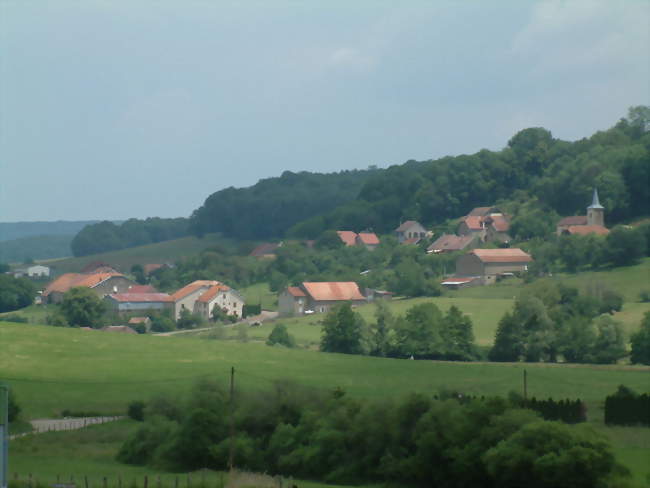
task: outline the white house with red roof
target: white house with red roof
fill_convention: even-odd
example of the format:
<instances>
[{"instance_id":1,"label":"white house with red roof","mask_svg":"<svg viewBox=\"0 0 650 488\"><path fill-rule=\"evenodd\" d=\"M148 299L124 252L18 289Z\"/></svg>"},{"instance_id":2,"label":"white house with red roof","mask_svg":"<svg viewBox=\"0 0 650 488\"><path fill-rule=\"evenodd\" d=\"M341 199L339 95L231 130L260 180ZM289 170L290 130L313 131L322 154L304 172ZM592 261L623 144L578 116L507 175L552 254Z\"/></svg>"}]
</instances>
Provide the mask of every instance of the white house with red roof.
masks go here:
<instances>
[{"instance_id":1,"label":"white house with red roof","mask_svg":"<svg viewBox=\"0 0 650 488\"><path fill-rule=\"evenodd\" d=\"M219 284L212 286L201 295L195 302L194 312L207 320L211 318L215 307L221 310L227 315L234 316L240 318L243 316L243 309L245 302L244 298L235 290L224 284Z\"/></svg>"},{"instance_id":2,"label":"white house with red roof","mask_svg":"<svg viewBox=\"0 0 650 488\"><path fill-rule=\"evenodd\" d=\"M289 287L280 294L278 299L279 307L279 314L282 316L293 316L311 312L322 313L329 311L334 306L343 303L350 302L354 305L359 305L367 302L366 298L361 292L356 282L304 282L296 287Z\"/></svg>"}]
</instances>

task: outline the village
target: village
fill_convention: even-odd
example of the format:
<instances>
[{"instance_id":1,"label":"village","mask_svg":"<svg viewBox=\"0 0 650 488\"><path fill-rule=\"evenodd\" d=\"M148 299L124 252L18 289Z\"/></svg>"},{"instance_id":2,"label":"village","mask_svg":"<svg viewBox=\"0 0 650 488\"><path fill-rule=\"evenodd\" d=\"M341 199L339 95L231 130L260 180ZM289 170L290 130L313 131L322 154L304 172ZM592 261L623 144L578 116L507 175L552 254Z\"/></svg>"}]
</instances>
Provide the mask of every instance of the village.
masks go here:
<instances>
[{"instance_id":1,"label":"village","mask_svg":"<svg viewBox=\"0 0 650 488\"><path fill-rule=\"evenodd\" d=\"M291 284L277 293L278 311L261 316L261 307L247 307L242 293L215 277L211 280L195 280L170 293L161 292L149 284L138 283L133 277L114 268L109 263L91 262L78 273L64 273L48 283L35 299L37 304L60 304L71 289L81 287L92 290L103 302L114 318L113 323L102 325L102 331L133 333L151 332L152 314L168 316L175 322L188 315L206 323L216 320L225 320L229 323L243 322L249 325L278 317L290 317L326 313L340 303L350 303L355 306L379 300L391 300L395 295L392 291L363 287L353 281L302 282ZM433 255L456 253L455 272L444 276L440 283L441 287L451 290L475 286L487 286L502 280L523 275L533 261L531 255L517 247L510 247L510 217L495 206L476 207L458 220L456 233L436 236L417 221L409 220L401 223L394 231L394 236L400 246L415 246L427 240L432 243L422 251ZM586 208L586 215L566 217L557 222L556 235L605 235L610 232L604 225L604 209L599 200L597 189L593 190L592 203ZM380 244L380 238L372 231L337 230L336 234L344 247L363 247L372 253ZM42 280L49 278L51 271L49 267L37 264L9 271L16 277L25 276ZM250 252L250 256L260 259L273 259L284 242L260 244ZM145 277L161 269L175 266L170 263L142 263L142 270ZM305 241L305 245L313 248L315 241Z\"/></svg>"}]
</instances>

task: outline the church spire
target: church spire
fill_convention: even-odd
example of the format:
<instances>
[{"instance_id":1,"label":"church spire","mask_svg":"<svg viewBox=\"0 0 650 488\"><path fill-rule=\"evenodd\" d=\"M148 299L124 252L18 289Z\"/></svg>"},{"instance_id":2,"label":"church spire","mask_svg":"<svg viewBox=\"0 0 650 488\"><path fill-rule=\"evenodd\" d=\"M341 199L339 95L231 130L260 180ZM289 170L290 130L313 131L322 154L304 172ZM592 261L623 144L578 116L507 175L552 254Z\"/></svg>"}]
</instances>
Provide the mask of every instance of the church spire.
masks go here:
<instances>
[{"instance_id":1,"label":"church spire","mask_svg":"<svg viewBox=\"0 0 650 488\"><path fill-rule=\"evenodd\" d=\"M592 202L592 204L587 208L596 209L603 209L604 207L600 204L597 189L598 188L594 187Z\"/></svg>"}]
</instances>

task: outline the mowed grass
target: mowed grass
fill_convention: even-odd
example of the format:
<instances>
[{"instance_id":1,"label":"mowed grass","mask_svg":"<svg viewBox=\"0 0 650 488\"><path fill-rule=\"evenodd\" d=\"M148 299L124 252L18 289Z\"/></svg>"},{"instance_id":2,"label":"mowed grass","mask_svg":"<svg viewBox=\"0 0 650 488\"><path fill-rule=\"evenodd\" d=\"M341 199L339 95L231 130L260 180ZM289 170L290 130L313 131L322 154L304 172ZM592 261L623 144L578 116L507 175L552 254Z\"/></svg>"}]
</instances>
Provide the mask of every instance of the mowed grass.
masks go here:
<instances>
[{"instance_id":1,"label":"mowed grass","mask_svg":"<svg viewBox=\"0 0 650 488\"><path fill-rule=\"evenodd\" d=\"M278 302L277 293L271 292L268 283L258 283L248 287L242 288L239 290L243 295L247 304L252 304L254 305L261 304L263 310L275 311L278 307Z\"/></svg>"},{"instance_id":2,"label":"mowed grass","mask_svg":"<svg viewBox=\"0 0 650 488\"><path fill-rule=\"evenodd\" d=\"M213 377L227 385L231 365L235 367L237 387L247 390L267 389L277 380L289 380L321 391L341 387L353 395L371 398L394 398L414 392L434 393L445 387L477 395L504 395L513 390L521 391L523 369L528 369L528 390L531 397L580 398L588 402L590 414L599 417L603 399L622 383L640 392L650 389L650 367L529 364L462 363L389 359L321 353L302 349L293 350L256 343L243 343L185 338L125 335L23 324L0 323L0 381L6 381L14 388L27 418L58 416L63 409L94 411L110 414L125 412L129 401L146 399L161 393L177 396L188 392L198 377Z\"/></svg>"},{"instance_id":3,"label":"mowed grass","mask_svg":"<svg viewBox=\"0 0 650 488\"><path fill-rule=\"evenodd\" d=\"M190 236L173 240L88 256L42 261L42 263L53 267L57 274L69 272L79 272L83 267L92 262L97 261L105 262L115 267L121 272L129 272L133 264L163 263L167 262L172 263L183 257L194 255L206 248L224 241L224 239L214 234L209 234L201 238Z\"/></svg>"},{"instance_id":4,"label":"mowed grass","mask_svg":"<svg viewBox=\"0 0 650 488\"><path fill-rule=\"evenodd\" d=\"M68 482L72 479L78 483L85 483L87 477L89 487L103 488L103 478L107 477L107 486L118 487L118 475L122 480L123 486L129 486L133 483L141 488L144 484L144 477L148 476L150 486L159 486L158 478L162 488L171 488L176 486L176 478L180 487L198 486L204 481L207 486L217 486L223 480L227 480L228 473L209 471L199 471L192 473L170 473L147 467L122 464L116 461L115 457L125 439L140 426L137 422L127 419L73 431L52 432L18 438L10 442L9 471L9 479L13 481L15 472L20 480L27 480L30 473L35 481L48 485L58 482ZM301 487L312 488L328 488L332 485L294 479Z\"/></svg>"}]
</instances>

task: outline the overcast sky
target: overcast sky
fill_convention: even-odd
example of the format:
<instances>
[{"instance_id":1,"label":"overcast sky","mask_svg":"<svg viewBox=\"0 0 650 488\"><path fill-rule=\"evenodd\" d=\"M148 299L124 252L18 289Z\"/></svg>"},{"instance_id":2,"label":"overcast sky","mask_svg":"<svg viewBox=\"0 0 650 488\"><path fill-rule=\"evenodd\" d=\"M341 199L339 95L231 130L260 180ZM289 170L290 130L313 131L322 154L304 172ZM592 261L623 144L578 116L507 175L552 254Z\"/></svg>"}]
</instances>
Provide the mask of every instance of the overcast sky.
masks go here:
<instances>
[{"instance_id":1,"label":"overcast sky","mask_svg":"<svg viewBox=\"0 0 650 488\"><path fill-rule=\"evenodd\" d=\"M562 139L575 140L612 126L633 105L650 104L649 1L414 1L196 1L94 0L74 1L0 0L0 221L103 219L188 216L210 193L229 186L250 186L261 178L280 175L284 170L325 172L387 165L504 147L513 134L526 127L543 126Z\"/></svg>"}]
</instances>

